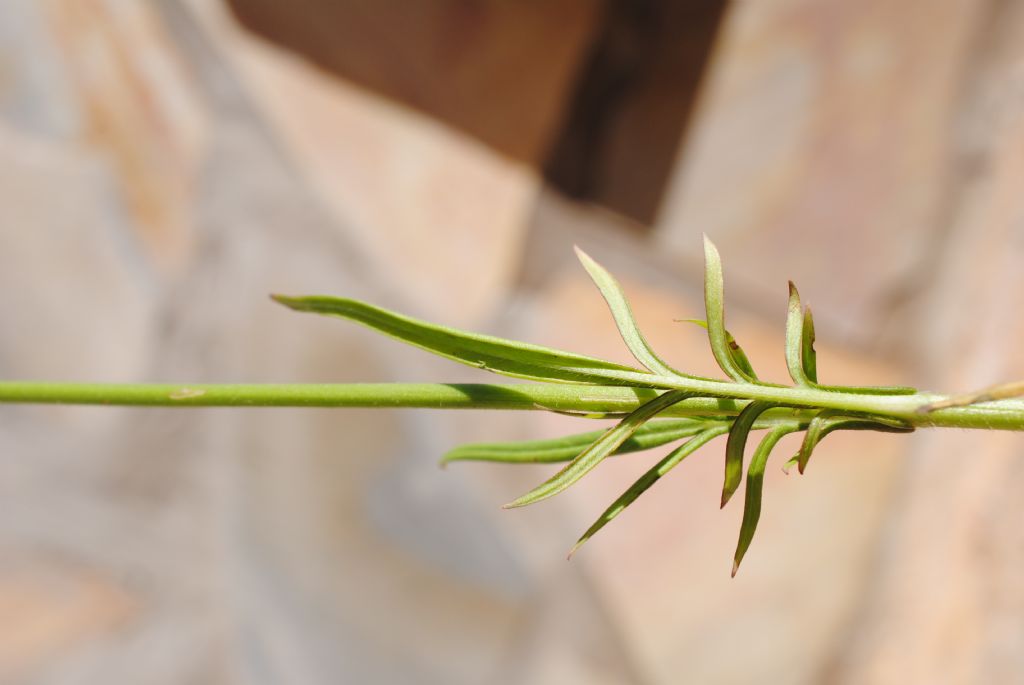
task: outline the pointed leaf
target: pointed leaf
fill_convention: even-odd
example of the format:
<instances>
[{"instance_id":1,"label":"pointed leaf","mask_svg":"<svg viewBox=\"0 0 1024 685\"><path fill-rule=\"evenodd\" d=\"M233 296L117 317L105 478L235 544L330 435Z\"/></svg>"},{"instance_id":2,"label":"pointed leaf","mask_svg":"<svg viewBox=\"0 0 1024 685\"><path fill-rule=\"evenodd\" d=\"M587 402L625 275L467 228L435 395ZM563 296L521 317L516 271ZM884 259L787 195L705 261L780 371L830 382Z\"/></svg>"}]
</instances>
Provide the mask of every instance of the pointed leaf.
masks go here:
<instances>
[{"instance_id":1,"label":"pointed leaf","mask_svg":"<svg viewBox=\"0 0 1024 685\"><path fill-rule=\"evenodd\" d=\"M816 388L832 392L851 394L887 396L912 395L919 393L916 388L905 386L845 386L827 385L815 384Z\"/></svg>"},{"instance_id":2,"label":"pointed leaf","mask_svg":"<svg viewBox=\"0 0 1024 685\"><path fill-rule=\"evenodd\" d=\"M795 385L805 387L813 385L814 381L808 377L804 359L804 348L810 348L813 359L813 337L808 344L804 334L805 313L802 309L799 293L794 283L789 281L789 297L787 317L785 356L790 377Z\"/></svg>"},{"instance_id":3,"label":"pointed leaf","mask_svg":"<svg viewBox=\"0 0 1024 685\"><path fill-rule=\"evenodd\" d=\"M910 425L893 419L877 417L843 414L835 410L823 410L814 417L808 425L801 447L797 453L788 463L795 461L798 466L799 473L803 474L813 451L824 437L837 430L871 430L883 432L913 432L914 428Z\"/></svg>"},{"instance_id":4,"label":"pointed leaf","mask_svg":"<svg viewBox=\"0 0 1024 685\"><path fill-rule=\"evenodd\" d=\"M754 453L748 470L743 517L731 575L735 577L740 564L752 541L759 519L761 511L764 472L771 451L784 435L798 430L798 424L784 424L771 429L759 444Z\"/></svg>"},{"instance_id":5,"label":"pointed leaf","mask_svg":"<svg viewBox=\"0 0 1024 685\"><path fill-rule=\"evenodd\" d=\"M917 389L903 386L846 386L822 385L817 382L817 376L816 353L814 348L815 338L815 331L812 313L810 307L806 307L804 311L801 341L801 364L805 376L812 386L819 389L850 394L889 395L911 395L917 393ZM787 354L789 345L788 328L787 326Z\"/></svg>"},{"instance_id":6,"label":"pointed leaf","mask_svg":"<svg viewBox=\"0 0 1024 685\"><path fill-rule=\"evenodd\" d=\"M706 319L710 345L714 356L721 369L733 380L739 382L748 382L753 380L738 367L731 353L725 326L724 299L724 281L719 253L706 234L704 238L705 262L705 299Z\"/></svg>"},{"instance_id":7,"label":"pointed leaf","mask_svg":"<svg viewBox=\"0 0 1024 685\"><path fill-rule=\"evenodd\" d=\"M273 295L274 300L292 309L349 319L404 342L458 362L510 376L534 380L614 385L628 385L657 387L657 379L651 374L610 362L573 353L432 324L354 300L324 296L292 297Z\"/></svg>"},{"instance_id":8,"label":"pointed leaf","mask_svg":"<svg viewBox=\"0 0 1024 685\"><path fill-rule=\"evenodd\" d=\"M748 357L730 332L726 329L727 342L735 364L740 370L746 374L753 380L757 380L757 376ZM701 327L707 330L708 326L706 321L699 319L677 319L676 322L692 323Z\"/></svg>"},{"instance_id":9,"label":"pointed leaf","mask_svg":"<svg viewBox=\"0 0 1024 685\"><path fill-rule=\"evenodd\" d=\"M559 472L537 487L504 507L507 508L520 507L546 499L563 491L581 478L594 468L606 457L614 452L646 422L662 411L693 395L685 391L676 390L667 392L641 406L616 425L604 433Z\"/></svg>"},{"instance_id":10,"label":"pointed leaf","mask_svg":"<svg viewBox=\"0 0 1024 685\"><path fill-rule=\"evenodd\" d=\"M804 309L801 339L801 363L805 377L813 383L817 383L817 376L816 353L814 346L815 340L815 330L812 313L809 306Z\"/></svg>"},{"instance_id":11,"label":"pointed leaf","mask_svg":"<svg viewBox=\"0 0 1024 685\"><path fill-rule=\"evenodd\" d=\"M552 439L497 443L482 443L462 445L448 452L441 460L442 465L454 461L480 461L514 463L551 463L569 461L603 435L605 431L598 430ZM692 419L666 419L650 421L639 428L633 436L624 441L613 454L620 454L642 451L663 445L701 432L718 424L718 422Z\"/></svg>"},{"instance_id":12,"label":"pointed leaf","mask_svg":"<svg viewBox=\"0 0 1024 685\"><path fill-rule=\"evenodd\" d=\"M593 419L620 419L628 415L628 412L609 412L563 409L556 409L548 407L535 403L536 408L552 413L560 415L578 418Z\"/></svg>"},{"instance_id":13,"label":"pointed leaf","mask_svg":"<svg viewBox=\"0 0 1024 685\"><path fill-rule=\"evenodd\" d=\"M803 474L813 451L821 439L829 433L832 426L836 425L836 417L832 412L824 411L815 416L808 425L801 445L795 457L799 473Z\"/></svg>"},{"instance_id":14,"label":"pointed leaf","mask_svg":"<svg viewBox=\"0 0 1024 685\"><path fill-rule=\"evenodd\" d=\"M628 348L639 363L654 373L667 376L674 376L692 377L671 367L656 354L642 334L637 325L625 294L617 280L604 268L578 247L575 248L577 256L602 294L612 314L617 327Z\"/></svg>"},{"instance_id":15,"label":"pointed leaf","mask_svg":"<svg viewBox=\"0 0 1024 685\"><path fill-rule=\"evenodd\" d=\"M579 539L569 553L570 557L587 541L637 499L655 483L688 456L715 437L725 434L728 430L728 426L715 426L702 431L675 449L644 474L603 512L594 523Z\"/></svg>"},{"instance_id":16,"label":"pointed leaf","mask_svg":"<svg viewBox=\"0 0 1024 685\"><path fill-rule=\"evenodd\" d=\"M742 478L744 450L749 433L759 415L774 405L764 401L754 401L745 407L739 414L730 429L726 447L725 466L725 479L720 507L724 507L738 488Z\"/></svg>"}]
</instances>

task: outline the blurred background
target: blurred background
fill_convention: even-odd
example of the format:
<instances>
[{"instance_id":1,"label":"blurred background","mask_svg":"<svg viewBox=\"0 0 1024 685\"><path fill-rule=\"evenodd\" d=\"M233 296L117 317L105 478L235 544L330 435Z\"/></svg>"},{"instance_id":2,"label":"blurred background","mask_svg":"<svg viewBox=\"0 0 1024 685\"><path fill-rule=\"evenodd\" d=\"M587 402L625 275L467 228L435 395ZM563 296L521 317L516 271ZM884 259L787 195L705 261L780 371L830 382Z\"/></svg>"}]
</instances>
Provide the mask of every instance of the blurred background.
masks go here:
<instances>
[{"instance_id":1,"label":"blurred background","mask_svg":"<svg viewBox=\"0 0 1024 685\"><path fill-rule=\"evenodd\" d=\"M603 302L571 254L576 242L619 275L655 348L684 370L715 373L700 330L672 320L701 316L701 232L708 232L724 254L731 326L763 376L782 382L786 279L794 279L817 315L824 382L909 383L952 393L1024 375L1024 0L527 0L293 0L0 0L0 378L117 381L485 381L489 377L333 320L290 313L267 300L268 292L347 294L434 321L628 361ZM435 464L445 450L464 441L548 437L595 426L555 415L413 411L4 407L0 421L0 683L999 683L1024 682L1024 440L1014 434L835 435L801 478L769 465L760 531L736 580L728 577L742 507L718 511L722 444L698 452L566 563L564 553L597 514L660 455L611 460L561 497L521 511L498 507L548 475L552 468Z\"/></svg>"}]
</instances>

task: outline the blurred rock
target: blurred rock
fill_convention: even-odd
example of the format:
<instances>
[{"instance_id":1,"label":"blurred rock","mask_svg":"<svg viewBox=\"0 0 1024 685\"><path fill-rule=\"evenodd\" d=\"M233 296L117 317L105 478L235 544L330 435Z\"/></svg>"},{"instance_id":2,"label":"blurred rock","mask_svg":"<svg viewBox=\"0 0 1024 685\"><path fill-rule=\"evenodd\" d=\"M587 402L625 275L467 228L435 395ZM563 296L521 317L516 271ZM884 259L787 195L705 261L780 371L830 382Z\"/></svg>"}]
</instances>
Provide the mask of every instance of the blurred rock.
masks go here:
<instances>
[{"instance_id":1,"label":"blurred rock","mask_svg":"<svg viewBox=\"0 0 1024 685\"><path fill-rule=\"evenodd\" d=\"M452 130L465 132L502 154L524 163L541 163L551 136L556 132L578 68L585 57L598 18L605 13L600 0L549 0L543 3L510 3L499 0L435 0L410 4L401 0L377 0L372 6L345 0L294 0L287 6L267 0L226 0L236 20L249 31L339 77L333 83L352 83L363 91L376 93L383 99L416 110Z\"/></svg>"},{"instance_id":2,"label":"blurred rock","mask_svg":"<svg viewBox=\"0 0 1024 685\"><path fill-rule=\"evenodd\" d=\"M137 610L136 600L110 578L55 560L16 560L7 558L0 570L0 679L4 682L20 682L33 669L45 670L66 649L80 646L96 637L127 626Z\"/></svg>"},{"instance_id":3,"label":"blurred rock","mask_svg":"<svg viewBox=\"0 0 1024 685\"><path fill-rule=\"evenodd\" d=\"M33 0L5 0L0 6L0 118L10 126L28 134L63 139L70 137L80 128L80 114L63 70L60 50L48 26L44 6Z\"/></svg>"},{"instance_id":4,"label":"blurred rock","mask_svg":"<svg viewBox=\"0 0 1024 685\"><path fill-rule=\"evenodd\" d=\"M635 220L646 229L654 222L676 162L676 152L688 126L723 18L730 4L725 0L635 0L631 2L603 2L600 21L571 91L572 97L544 165L545 179L557 190L574 199L597 204Z\"/></svg>"},{"instance_id":5,"label":"blurred rock","mask_svg":"<svg viewBox=\"0 0 1024 685\"><path fill-rule=\"evenodd\" d=\"M0 311L4 311L4 325L0 330L0 373L5 379L123 381L137 379L150 354L152 297L156 284L132 233L109 168L86 152L20 136L0 126L0 200L6 221L0 229ZM106 422L102 411L49 407L30 410L53 417L83 417L82 427L95 421Z\"/></svg>"},{"instance_id":6,"label":"blurred rock","mask_svg":"<svg viewBox=\"0 0 1024 685\"><path fill-rule=\"evenodd\" d=\"M867 346L878 346L880 331L894 307L920 292L918 279L930 266L930 242L936 240L949 188L949 132L954 120L963 70L978 39L978 27L986 20L987 4L964 0L847 3L830 0L736 3L727 17L689 137L685 144L657 229L661 244L681 254L700 254L700 232L708 233L739 270L730 278L735 288L756 293L762 286L791 279L821 303L815 313L845 339ZM927 31L920 21L927 14Z\"/></svg>"},{"instance_id":7,"label":"blurred rock","mask_svg":"<svg viewBox=\"0 0 1024 685\"><path fill-rule=\"evenodd\" d=\"M839 652L834 667L837 683L931 682L936 683L1016 682L1024 678L1024 605L1020 569L1024 561L1024 536L1019 525L1024 509L1019 493L1024 486L1023 450L1020 435L961 433L924 436L918 441L875 568L859 621L852 628L848 647ZM923 348L937 386L963 392L1024 377L1020 342L1024 333L1024 203L1019 187L1024 176L1024 2L1003 3L989 26L985 46L970 76L972 86L962 104L961 181L950 217L950 235L933 280L924 317L929 327Z\"/></svg>"},{"instance_id":8,"label":"blurred rock","mask_svg":"<svg viewBox=\"0 0 1024 685\"><path fill-rule=\"evenodd\" d=\"M125 204L134 219L134 227L152 262L170 271L182 265L191 243L189 199L193 189L195 164L205 129L195 92L182 68L181 58L161 22L154 3L125 0L57 0L47 6L51 30L63 53L64 72L76 91L76 102L83 122L82 143L94 147L113 165Z\"/></svg>"},{"instance_id":9,"label":"blurred rock","mask_svg":"<svg viewBox=\"0 0 1024 685\"><path fill-rule=\"evenodd\" d=\"M836 343L838 337L872 345L871 308L922 263L934 268L906 302L928 334L912 338L936 388L964 389L1024 375L1017 359L1022 304L1020 179L1024 177L1018 1L1006 3L983 31L980 4L737 3L657 238L650 242L623 219L537 192L536 175L436 122L288 57L243 33L214 0L58 0L41 6L10 0L0 5L0 302L0 376L117 380L372 382L495 380L482 372L431 357L340 321L288 312L265 299L273 291L348 295L438 321L630 362L603 303L570 252L576 242L620 277L652 346L686 370L718 375L702 330L671 320L702 315L698 229L718 239L725 261L730 325L765 379L786 381L782 351L786 277L795 277L819 315L821 374L831 382L899 383L901 371ZM459 465L444 473L433 466L443 450L461 442L552 436L603 425L559 415L348 410L156 410L6 407L0 415L0 678L29 683L603 682L1015 682L1023 672L1018 436L830 436L803 477L778 472L787 443L769 467L759 534L736 580L727 578L742 506L718 513L722 443L692 457L566 563L566 548L657 455L610 460L565 494L525 511L498 507L551 473L552 466ZM946 151L958 109L969 109L958 126L964 151ZM978 81L960 95L962 71Z\"/></svg>"},{"instance_id":10,"label":"blurred rock","mask_svg":"<svg viewBox=\"0 0 1024 685\"><path fill-rule=\"evenodd\" d=\"M530 209L539 181L531 169L504 157L471 138L344 81L332 77L240 31L215 1L191 0L204 24L242 78L251 96L269 120L289 156L293 158L318 196L347 227L346 237L355 243L373 268L388 274L388 281L425 312L464 325L480 320L506 293L514 276Z\"/></svg>"}]
</instances>

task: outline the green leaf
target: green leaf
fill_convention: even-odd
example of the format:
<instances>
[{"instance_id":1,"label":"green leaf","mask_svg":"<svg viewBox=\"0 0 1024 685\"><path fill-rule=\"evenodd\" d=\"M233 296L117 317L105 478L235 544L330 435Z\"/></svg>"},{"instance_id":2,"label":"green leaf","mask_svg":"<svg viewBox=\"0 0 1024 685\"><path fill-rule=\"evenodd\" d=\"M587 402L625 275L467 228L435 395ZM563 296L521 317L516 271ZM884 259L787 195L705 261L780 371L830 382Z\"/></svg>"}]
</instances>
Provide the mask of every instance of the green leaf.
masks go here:
<instances>
[{"instance_id":1,"label":"green leaf","mask_svg":"<svg viewBox=\"0 0 1024 685\"><path fill-rule=\"evenodd\" d=\"M446 464L453 461L479 461L513 463L552 463L569 461L603 435L605 431L598 430L553 439L495 443L482 443L462 445L451 450L442 458L441 463ZM719 422L693 419L665 419L650 421L639 428L636 433L621 444L614 454L630 453L654 448L702 432L710 426L715 426Z\"/></svg>"},{"instance_id":2,"label":"green leaf","mask_svg":"<svg viewBox=\"0 0 1024 685\"><path fill-rule=\"evenodd\" d=\"M810 359L814 359L813 346L813 330L809 341L805 336L804 331L805 313L802 308L799 292L791 280L789 286L789 297L787 317L785 354L789 375L795 385L805 387L812 386L815 381L808 377L805 361L805 349L810 349ZM816 362L812 361L812 370L815 370Z\"/></svg>"},{"instance_id":3,"label":"green leaf","mask_svg":"<svg viewBox=\"0 0 1024 685\"><path fill-rule=\"evenodd\" d=\"M823 410L813 417L806 430L802 444L796 455L787 462L786 469L793 463L797 464L799 473L803 474L814 450L823 438L837 430L871 430L883 432L913 432L913 427L894 419L878 417L844 414L836 410Z\"/></svg>"},{"instance_id":4,"label":"green leaf","mask_svg":"<svg viewBox=\"0 0 1024 685\"><path fill-rule=\"evenodd\" d=\"M811 310L809 306L804 309L800 349L800 366L809 385L818 389L849 394L862 394L888 396L917 394L917 389L903 386L848 386L822 385L817 382L817 373L816 354L814 346L815 340L815 329ZM790 361L790 319L787 319L787 365ZM791 290L790 313L792 318L792 297L795 287ZM791 367L791 377L793 372Z\"/></svg>"},{"instance_id":5,"label":"green leaf","mask_svg":"<svg viewBox=\"0 0 1024 685\"><path fill-rule=\"evenodd\" d=\"M757 376L748 357L730 332L726 330L727 343L734 362L740 370L749 376L752 380L757 380ZM692 323L701 327L707 330L708 326L706 321L699 319L677 319L676 322Z\"/></svg>"},{"instance_id":6,"label":"green leaf","mask_svg":"<svg viewBox=\"0 0 1024 685\"><path fill-rule=\"evenodd\" d=\"M801 363L805 377L813 383L817 383L817 375L816 352L814 347L815 339L815 329L811 310L808 305L803 312L803 323L801 339Z\"/></svg>"},{"instance_id":7,"label":"green leaf","mask_svg":"<svg viewBox=\"0 0 1024 685\"><path fill-rule=\"evenodd\" d=\"M608 412L550 408L540 404L535 403L536 408L552 413L567 416L578 418L593 419L620 419L628 415L628 412Z\"/></svg>"},{"instance_id":8,"label":"green leaf","mask_svg":"<svg viewBox=\"0 0 1024 685\"><path fill-rule=\"evenodd\" d=\"M725 328L724 297L724 282L721 261L718 251L709 238L705 234L704 239L705 263L705 279L704 283L706 318L709 341L714 357L724 373L737 382L751 382L755 380L743 372L734 360L728 340L728 335Z\"/></svg>"},{"instance_id":9,"label":"green leaf","mask_svg":"<svg viewBox=\"0 0 1024 685\"><path fill-rule=\"evenodd\" d=\"M667 376L694 377L674 369L660 358L653 350L640 331L622 287L610 273L577 246L575 249L577 256L600 291L610 310L620 334L630 351L639 363L654 373Z\"/></svg>"},{"instance_id":10,"label":"green leaf","mask_svg":"<svg viewBox=\"0 0 1024 685\"><path fill-rule=\"evenodd\" d=\"M432 324L354 300L325 296L291 297L272 295L274 300L296 311L304 311L349 319L401 341L458 362L508 376L534 380L645 387L658 387L657 378L645 372L610 362L573 353Z\"/></svg>"},{"instance_id":11,"label":"green leaf","mask_svg":"<svg viewBox=\"0 0 1024 685\"><path fill-rule=\"evenodd\" d=\"M761 512L764 471L771 451L784 435L798 430L798 424L783 424L771 429L759 444L755 451L748 469L743 517L731 575L735 577L740 564L748 549L754 536Z\"/></svg>"},{"instance_id":12,"label":"green leaf","mask_svg":"<svg viewBox=\"0 0 1024 685\"><path fill-rule=\"evenodd\" d=\"M918 394L918 389L905 386L847 386L825 385L815 384L817 389L840 393L867 395L890 396L911 395Z\"/></svg>"},{"instance_id":13,"label":"green leaf","mask_svg":"<svg viewBox=\"0 0 1024 685\"><path fill-rule=\"evenodd\" d=\"M684 400L693 394L686 391L674 390L661 395L641 406L616 425L605 432L560 471L542 484L505 506L505 508L519 507L538 502L560 493L577 481L598 465L602 460L614 452L647 421L669 407Z\"/></svg>"},{"instance_id":14,"label":"green leaf","mask_svg":"<svg viewBox=\"0 0 1024 685\"><path fill-rule=\"evenodd\" d=\"M728 430L728 426L715 426L702 431L672 451L644 474L603 512L594 523L578 540L569 553L569 558L587 541L659 480L688 456L715 437L725 434Z\"/></svg>"},{"instance_id":15,"label":"green leaf","mask_svg":"<svg viewBox=\"0 0 1024 685\"><path fill-rule=\"evenodd\" d=\"M794 457L800 474L803 474L813 451L820 441L838 426L840 420L831 411L822 411L813 418L809 424L798 452Z\"/></svg>"},{"instance_id":16,"label":"green leaf","mask_svg":"<svg viewBox=\"0 0 1024 685\"><path fill-rule=\"evenodd\" d=\"M738 488L742 478L744 450L749 433L760 414L774 406L771 402L755 401L747 405L736 418L730 430L726 447L725 470L725 479L720 507L724 507Z\"/></svg>"}]
</instances>

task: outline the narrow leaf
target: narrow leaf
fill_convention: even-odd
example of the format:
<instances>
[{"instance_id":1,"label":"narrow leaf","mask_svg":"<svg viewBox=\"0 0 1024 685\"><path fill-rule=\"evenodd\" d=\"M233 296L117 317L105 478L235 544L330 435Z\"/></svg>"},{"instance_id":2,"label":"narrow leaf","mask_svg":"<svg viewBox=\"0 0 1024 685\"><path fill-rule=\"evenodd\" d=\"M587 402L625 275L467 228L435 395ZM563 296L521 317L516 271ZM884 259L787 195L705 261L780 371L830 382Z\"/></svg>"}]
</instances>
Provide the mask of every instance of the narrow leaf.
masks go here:
<instances>
[{"instance_id":1,"label":"narrow leaf","mask_svg":"<svg viewBox=\"0 0 1024 685\"><path fill-rule=\"evenodd\" d=\"M616 425L605 432L560 471L542 484L505 506L505 508L520 507L546 499L563 491L581 478L594 468L606 457L614 452L646 422L667 408L691 396L687 391L676 390L667 392L644 404Z\"/></svg>"},{"instance_id":2,"label":"narrow leaf","mask_svg":"<svg viewBox=\"0 0 1024 685\"><path fill-rule=\"evenodd\" d=\"M536 403L535 408L556 414L578 418L593 419L620 419L628 415L628 412L607 412L564 409L555 409Z\"/></svg>"},{"instance_id":3,"label":"narrow leaf","mask_svg":"<svg viewBox=\"0 0 1024 685\"><path fill-rule=\"evenodd\" d=\"M552 463L569 461L603 435L605 431L598 430L553 439L495 443L466 444L453 449L442 458L441 463L446 464L453 461L480 461L514 463ZM719 422L691 419L666 419L650 421L639 428L636 433L621 444L614 454L632 453L653 448L702 432L710 426L716 426Z\"/></svg>"},{"instance_id":4,"label":"narrow leaf","mask_svg":"<svg viewBox=\"0 0 1024 685\"><path fill-rule=\"evenodd\" d=\"M814 346L815 340L815 329L811 310L808 305L803 312L803 322L801 340L801 363L805 377L813 383L817 383L817 376L816 353Z\"/></svg>"},{"instance_id":5,"label":"narrow leaf","mask_svg":"<svg viewBox=\"0 0 1024 685\"><path fill-rule=\"evenodd\" d=\"M832 392L851 394L888 396L913 395L919 393L916 388L905 386L846 386L824 385L815 385L816 388Z\"/></svg>"},{"instance_id":6,"label":"narrow leaf","mask_svg":"<svg viewBox=\"0 0 1024 685\"><path fill-rule=\"evenodd\" d=\"M656 376L629 367L573 353L432 324L354 300L324 296L292 297L273 295L274 300L292 309L349 319L404 342L458 362L509 376L534 380L614 385L625 385L657 387Z\"/></svg>"},{"instance_id":7,"label":"narrow leaf","mask_svg":"<svg viewBox=\"0 0 1024 685\"><path fill-rule=\"evenodd\" d=\"M736 418L730 430L726 446L725 463L725 479L720 507L724 507L738 488L742 478L744 450L748 436L758 416L774 405L768 402L760 401L754 401L745 407Z\"/></svg>"},{"instance_id":8,"label":"narrow leaf","mask_svg":"<svg viewBox=\"0 0 1024 685\"><path fill-rule=\"evenodd\" d=\"M871 430L883 432L896 432L900 433L913 432L914 428L910 425L897 420L882 417L862 416L842 414L835 410L823 410L814 417L808 425L801 447L795 456L787 464L787 468L794 460L798 467L799 473L803 474L813 451L824 437L837 430Z\"/></svg>"},{"instance_id":9,"label":"narrow leaf","mask_svg":"<svg viewBox=\"0 0 1024 685\"><path fill-rule=\"evenodd\" d=\"M808 377L804 359L804 349L809 347L813 359L813 337L808 343L804 334L805 313L802 308L799 292L791 280L789 286L789 295L786 330L785 356L790 377L795 385L805 387L813 385L814 380Z\"/></svg>"},{"instance_id":10,"label":"narrow leaf","mask_svg":"<svg viewBox=\"0 0 1024 685\"><path fill-rule=\"evenodd\" d=\"M746 374L753 380L757 380L757 376L748 357L730 332L726 329L727 342L735 364L742 371ZM708 326L706 321L699 319L677 319L676 322L692 323L701 327L707 330Z\"/></svg>"},{"instance_id":11,"label":"narrow leaf","mask_svg":"<svg viewBox=\"0 0 1024 685\"><path fill-rule=\"evenodd\" d=\"M912 395L918 392L916 388L901 386L846 386L824 385L818 384L815 344L815 329L811 310L809 306L804 308L801 341L801 349L800 358L803 371L810 385L818 389L849 394L861 394L889 396L894 395ZM787 328L787 355L790 342Z\"/></svg>"},{"instance_id":12,"label":"narrow leaf","mask_svg":"<svg viewBox=\"0 0 1024 685\"><path fill-rule=\"evenodd\" d=\"M594 523L578 540L569 553L569 558L587 541L665 475L688 456L715 437L725 434L728 430L728 426L716 426L702 431L672 451L644 474L603 512Z\"/></svg>"},{"instance_id":13,"label":"narrow leaf","mask_svg":"<svg viewBox=\"0 0 1024 685\"><path fill-rule=\"evenodd\" d=\"M809 424L800 447L795 457L799 473L803 474L813 451L822 438L831 432L830 428L835 425L836 419L832 412L824 411L816 415Z\"/></svg>"},{"instance_id":14,"label":"narrow leaf","mask_svg":"<svg viewBox=\"0 0 1024 685\"><path fill-rule=\"evenodd\" d=\"M771 451L783 436L799 429L795 423L787 425L780 425L770 430L757 447L755 451L748 469L745 496L744 510L737 547L735 552L732 576L735 577L740 564L748 549L754 536L761 512L764 471Z\"/></svg>"},{"instance_id":15,"label":"narrow leaf","mask_svg":"<svg viewBox=\"0 0 1024 685\"><path fill-rule=\"evenodd\" d=\"M705 299L706 319L710 345L715 359L725 374L737 382L746 382L753 381L737 365L731 353L725 326L724 299L724 282L720 257L716 247L705 234L704 239L705 263Z\"/></svg>"},{"instance_id":16,"label":"narrow leaf","mask_svg":"<svg viewBox=\"0 0 1024 685\"><path fill-rule=\"evenodd\" d=\"M671 367L655 353L640 331L622 287L610 273L577 246L575 248L577 256L602 294L612 314L617 327L628 348L639 363L654 373L667 376L692 377Z\"/></svg>"}]
</instances>

